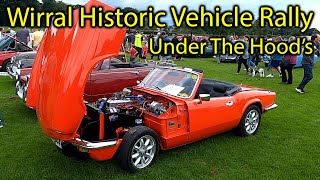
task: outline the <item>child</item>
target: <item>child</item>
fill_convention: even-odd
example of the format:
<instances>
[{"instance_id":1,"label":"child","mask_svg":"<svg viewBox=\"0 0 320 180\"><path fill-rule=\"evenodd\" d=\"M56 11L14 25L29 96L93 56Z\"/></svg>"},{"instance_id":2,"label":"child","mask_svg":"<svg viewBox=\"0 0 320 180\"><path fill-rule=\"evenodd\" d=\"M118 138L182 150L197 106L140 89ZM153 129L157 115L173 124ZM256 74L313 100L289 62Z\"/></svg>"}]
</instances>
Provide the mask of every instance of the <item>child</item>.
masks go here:
<instances>
[{"instance_id":1,"label":"child","mask_svg":"<svg viewBox=\"0 0 320 180\"><path fill-rule=\"evenodd\" d=\"M148 54L148 49L147 42L145 41L143 41L142 54L142 59L146 60L145 59L147 58Z\"/></svg>"},{"instance_id":2,"label":"child","mask_svg":"<svg viewBox=\"0 0 320 180\"><path fill-rule=\"evenodd\" d=\"M138 52L135 48L135 46L132 46L130 52L130 62L135 62L135 59L138 53Z\"/></svg>"}]
</instances>

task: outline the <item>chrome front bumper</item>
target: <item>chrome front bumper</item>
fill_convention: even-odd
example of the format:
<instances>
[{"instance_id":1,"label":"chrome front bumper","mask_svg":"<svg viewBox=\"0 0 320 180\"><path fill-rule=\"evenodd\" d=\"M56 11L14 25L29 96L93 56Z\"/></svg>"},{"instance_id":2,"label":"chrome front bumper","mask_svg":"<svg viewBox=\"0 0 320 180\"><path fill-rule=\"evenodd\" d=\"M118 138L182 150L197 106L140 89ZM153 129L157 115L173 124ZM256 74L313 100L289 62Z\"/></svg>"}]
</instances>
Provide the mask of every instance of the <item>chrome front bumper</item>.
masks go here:
<instances>
[{"instance_id":1,"label":"chrome front bumper","mask_svg":"<svg viewBox=\"0 0 320 180\"><path fill-rule=\"evenodd\" d=\"M279 106L277 104L273 104L270 106L265 108L264 110L267 111L277 108Z\"/></svg>"},{"instance_id":2,"label":"chrome front bumper","mask_svg":"<svg viewBox=\"0 0 320 180\"><path fill-rule=\"evenodd\" d=\"M91 150L97 149L101 149L111 147L116 145L117 144L117 140L105 141L95 142L91 142L77 138L74 139L70 141L67 141L74 145L80 148Z\"/></svg>"}]
</instances>

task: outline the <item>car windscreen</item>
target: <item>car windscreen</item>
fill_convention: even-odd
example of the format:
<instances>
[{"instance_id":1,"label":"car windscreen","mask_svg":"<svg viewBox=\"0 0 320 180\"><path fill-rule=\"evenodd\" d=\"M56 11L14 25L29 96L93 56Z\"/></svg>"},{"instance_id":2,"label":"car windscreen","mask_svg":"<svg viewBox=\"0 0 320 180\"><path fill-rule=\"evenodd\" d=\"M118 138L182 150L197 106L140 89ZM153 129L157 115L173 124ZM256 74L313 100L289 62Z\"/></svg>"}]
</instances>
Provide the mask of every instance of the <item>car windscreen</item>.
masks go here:
<instances>
[{"instance_id":1,"label":"car windscreen","mask_svg":"<svg viewBox=\"0 0 320 180\"><path fill-rule=\"evenodd\" d=\"M196 82L198 81L199 77L197 74L190 72L179 70L167 68L156 68L148 74L142 82L137 86L153 89L159 91L164 92L171 95L184 98L189 98L192 94L195 88Z\"/></svg>"},{"instance_id":2,"label":"car windscreen","mask_svg":"<svg viewBox=\"0 0 320 180\"><path fill-rule=\"evenodd\" d=\"M11 37L7 36L6 36L2 38L0 42L0 51L4 51L7 47L8 49L8 47L13 41L13 39Z\"/></svg>"}]
</instances>

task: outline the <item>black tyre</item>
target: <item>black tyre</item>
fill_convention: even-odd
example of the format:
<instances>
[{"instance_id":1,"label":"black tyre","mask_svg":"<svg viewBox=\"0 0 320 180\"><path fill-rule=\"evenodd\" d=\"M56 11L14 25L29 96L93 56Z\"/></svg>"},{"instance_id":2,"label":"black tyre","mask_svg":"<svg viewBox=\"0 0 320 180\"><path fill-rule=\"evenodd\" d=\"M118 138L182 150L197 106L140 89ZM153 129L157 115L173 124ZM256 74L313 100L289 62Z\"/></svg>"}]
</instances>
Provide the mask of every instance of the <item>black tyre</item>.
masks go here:
<instances>
[{"instance_id":1,"label":"black tyre","mask_svg":"<svg viewBox=\"0 0 320 180\"><path fill-rule=\"evenodd\" d=\"M7 72L7 66L8 68L11 62L10 59L6 59L8 60L4 61L1 71L6 72Z\"/></svg>"},{"instance_id":2,"label":"black tyre","mask_svg":"<svg viewBox=\"0 0 320 180\"><path fill-rule=\"evenodd\" d=\"M122 169L123 169L131 173L134 173L147 167L154 163L158 154L159 148L159 138L155 131L145 126L134 126L124 135L123 140L117 152L117 159Z\"/></svg>"},{"instance_id":3,"label":"black tyre","mask_svg":"<svg viewBox=\"0 0 320 180\"><path fill-rule=\"evenodd\" d=\"M241 120L236 129L237 134L240 136L244 137L256 134L259 128L261 120L261 112L260 108L256 105L252 105L247 108L242 117Z\"/></svg>"}]
</instances>

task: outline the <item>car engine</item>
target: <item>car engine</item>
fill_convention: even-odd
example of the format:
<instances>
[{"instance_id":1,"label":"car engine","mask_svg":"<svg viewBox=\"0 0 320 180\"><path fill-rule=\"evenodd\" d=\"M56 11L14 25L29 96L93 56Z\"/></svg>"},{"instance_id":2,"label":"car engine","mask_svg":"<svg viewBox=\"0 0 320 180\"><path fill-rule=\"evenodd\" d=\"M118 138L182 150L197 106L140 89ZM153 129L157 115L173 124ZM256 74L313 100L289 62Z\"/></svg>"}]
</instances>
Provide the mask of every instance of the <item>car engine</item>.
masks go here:
<instances>
[{"instance_id":1,"label":"car engine","mask_svg":"<svg viewBox=\"0 0 320 180\"><path fill-rule=\"evenodd\" d=\"M133 95L130 89L125 88L122 92L115 93L112 97L108 99L106 98L102 98L98 100L95 104L96 107L100 109L105 113L108 114L117 113L141 117L143 112L147 112L156 116L160 116L161 114L165 113L167 108L171 107L174 103L167 103L167 107L161 102L157 101L156 98L151 97L153 96L148 96L140 94L137 95Z\"/></svg>"}]
</instances>

